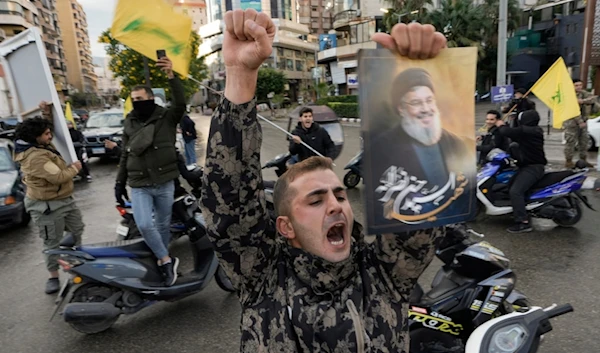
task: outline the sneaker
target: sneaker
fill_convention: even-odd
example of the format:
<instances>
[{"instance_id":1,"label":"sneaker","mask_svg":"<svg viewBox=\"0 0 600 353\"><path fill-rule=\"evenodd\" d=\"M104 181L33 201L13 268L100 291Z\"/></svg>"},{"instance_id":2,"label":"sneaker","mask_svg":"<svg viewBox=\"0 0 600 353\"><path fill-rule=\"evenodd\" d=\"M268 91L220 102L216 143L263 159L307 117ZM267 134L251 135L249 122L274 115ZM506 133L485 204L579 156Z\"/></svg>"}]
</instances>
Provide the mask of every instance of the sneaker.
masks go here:
<instances>
[{"instance_id":1,"label":"sneaker","mask_svg":"<svg viewBox=\"0 0 600 353\"><path fill-rule=\"evenodd\" d=\"M89 183L92 182L92 177L91 175L87 175L86 177L86 181Z\"/></svg>"},{"instance_id":2,"label":"sneaker","mask_svg":"<svg viewBox=\"0 0 600 353\"><path fill-rule=\"evenodd\" d=\"M512 226L507 229L507 232L512 233L522 233L534 231L530 223L518 223Z\"/></svg>"},{"instance_id":3,"label":"sneaker","mask_svg":"<svg viewBox=\"0 0 600 353\"><path fill-rule=\"evenodd\" d=\"M172 286L176 281L178 276L177 269L178 271L179 259L176 257L171 257L171 262L161 265L160 267L163 274L166 286Z\"/></svg>"},{"instance_id":4,"label":"sneaker","mask_svg":"<svg viewBox=\"0 0 600 353\"><path fill-rule=\"evenodd\" d=\"M565 164L565 168L568 169L573 169L575 167L575 163L574 163L571 161L567 161Z\"/></svg>"},{"instance_id":5,"label":"sneaker","mask_svg":"<svg viewBox=\"0 0 600 353\"><path fill-rule=\"evenodd\" d=\"M59 291L60 287L59 279L57 278L51 278L46 282L45 293L47 294L51 294L55 293Z\"/></svg>"}]
</instances>

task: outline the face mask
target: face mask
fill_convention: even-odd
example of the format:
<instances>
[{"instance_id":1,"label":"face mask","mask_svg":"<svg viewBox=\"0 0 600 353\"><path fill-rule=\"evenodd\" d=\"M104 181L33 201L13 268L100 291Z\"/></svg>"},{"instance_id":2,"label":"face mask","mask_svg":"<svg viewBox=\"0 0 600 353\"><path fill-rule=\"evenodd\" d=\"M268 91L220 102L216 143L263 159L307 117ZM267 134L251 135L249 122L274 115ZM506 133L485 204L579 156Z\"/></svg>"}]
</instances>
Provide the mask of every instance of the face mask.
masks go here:
<instances>
[{"instance_id":1,"label":"face mask","mask_svg":"<svg viewBox=\"0 0 600 353\"><path fill-rule=\"evenodd\" d=\"M152 100L148 100L136 101L132 102L133 108L135 110L139 117L143 118L147 118L151 116L155 109L156 105L153 98Z\"/></svg>"}]
</instances>

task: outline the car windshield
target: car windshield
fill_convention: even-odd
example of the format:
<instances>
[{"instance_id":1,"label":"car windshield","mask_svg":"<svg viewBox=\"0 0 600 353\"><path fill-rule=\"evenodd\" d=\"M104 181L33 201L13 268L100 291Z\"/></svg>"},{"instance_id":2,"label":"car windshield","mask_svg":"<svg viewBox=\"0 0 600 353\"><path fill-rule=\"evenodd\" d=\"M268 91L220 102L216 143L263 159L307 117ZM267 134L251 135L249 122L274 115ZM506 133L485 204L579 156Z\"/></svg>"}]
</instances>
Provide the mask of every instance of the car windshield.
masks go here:
<instances>
[{"instance_id":1,"label":"car windshield","mask_svg":"<svg viewBox=\"0 0 600 353\"><path fill-rule=\"evenodd\" d=\"M116 127L122 127L124 119L122 113L105 113L103 114L99 114L91 116L88 120L86 126L88 128L93 128Z\"/></svg>"},{"instance_id":2,"label":"car windshield","mask_svg":"<svg viewBox=\"0 0 600 353\"><path fill-rule=\"evenodd\" d=\"M13 170L15 169L9 150L4 147L0 147L0 172L3 171Z\"/></svg>"}]
</instances>

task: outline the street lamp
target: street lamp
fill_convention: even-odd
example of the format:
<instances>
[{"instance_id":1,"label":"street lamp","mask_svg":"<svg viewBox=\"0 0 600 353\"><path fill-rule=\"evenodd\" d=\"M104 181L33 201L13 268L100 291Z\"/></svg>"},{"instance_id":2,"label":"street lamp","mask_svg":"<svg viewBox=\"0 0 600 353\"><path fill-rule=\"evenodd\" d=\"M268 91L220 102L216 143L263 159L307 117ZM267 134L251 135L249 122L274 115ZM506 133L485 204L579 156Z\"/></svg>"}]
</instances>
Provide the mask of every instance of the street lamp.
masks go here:
<instances>
[{"instance_id":1,"label":"street lamp","mask_svg":"<svg viewBox=\"0 0 600 353\"><path fill-rule=\"evenodd\" d=\"M414 10L414 11L403 13L402 14L392 13L392 15L397 16L398 16L398 22L396 23L400 23L401 22L401 18L406 15L413 14L413 15L419 13L419 10ZM381 11L385 13L389 13L389 11L388 9L380 8Z\"/></svg>"}]
</instances>

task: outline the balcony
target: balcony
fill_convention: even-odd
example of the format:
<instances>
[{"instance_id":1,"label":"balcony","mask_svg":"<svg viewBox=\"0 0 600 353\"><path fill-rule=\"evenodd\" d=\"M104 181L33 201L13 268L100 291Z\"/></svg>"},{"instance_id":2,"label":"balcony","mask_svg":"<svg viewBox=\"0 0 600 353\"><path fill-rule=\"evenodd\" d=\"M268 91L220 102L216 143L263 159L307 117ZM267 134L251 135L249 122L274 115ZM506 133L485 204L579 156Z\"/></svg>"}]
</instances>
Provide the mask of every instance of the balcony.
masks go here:
<instances>
[{"instance_id":1,"label":"balcony","mask_svg":"<svg viewBox=\"0 0 600 353\"><path fill-rule=\"evenodd\" d=\"M322 51L318 52L317 57L320 64L323 61L331 61L340 58L348 57L352 57L356 55L360 49L376 49L377 46L375 42L371 41L367 42L340 46Z\"/></svg>"},{"instance_id":2,"label":"balcony","mask_svg":"<svg viewBox=\"0 0 600 353\"><path fill-rule=\"evenodd\" d=\"M359 19L361 15L361 10L345 10L334 15L333 20L333 28L340 31L345 31L350 23Z\"/></svg>"}]
</instances>

